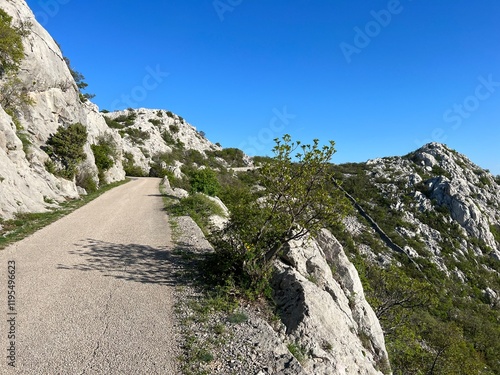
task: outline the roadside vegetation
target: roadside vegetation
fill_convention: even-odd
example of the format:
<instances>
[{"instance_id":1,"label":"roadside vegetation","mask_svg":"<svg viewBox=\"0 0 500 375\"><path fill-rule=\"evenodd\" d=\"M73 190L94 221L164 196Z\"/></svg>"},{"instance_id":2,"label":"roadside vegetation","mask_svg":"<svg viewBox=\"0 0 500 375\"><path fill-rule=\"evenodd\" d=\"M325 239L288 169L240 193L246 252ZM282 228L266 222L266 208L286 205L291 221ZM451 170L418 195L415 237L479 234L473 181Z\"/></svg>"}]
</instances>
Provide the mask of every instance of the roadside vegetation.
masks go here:
<instances>
[{"instance_id":1,"label":"roadside vegetation","mask_svg":"<svg viewBox=\"0 0 500 375\"><path fill-rule=\"evenodd\" d=\"M188 186L183 188L190 192L190 197L179 199L165 195L166 207L171 215L190 215L208 236L216 251L210 254L191 254L185 249L183 255L196 260L197 278L200 297L190 306L183 302L181 308L190 310L189 318L197 322L211 320L207 315L220 314L230 323L239 324L246 321L247 317L237 311L238 306L245 303L257 304L270 317L274 316L270 282L272 263L281 253L286 242L312 235L331 222L339 222L350 210L347 200L331 181L330 160L335 152L333 141L322 148L316 139L312 145L303 145L299 142L295 142L287 135L281 140L276 140L273 158L263 159L261 169L236 173L220 168L211 170L207 165L196 172L191 171ZM226 330L219 324L210 328L214 342L206 343L191 332L186 334L185 360L187 368L186 374L208 374L206 363L213 360L212 353L208 348L224 344L221 334ZM231 213L229 220L223 228L218 230L210 227L209 216L222 214L220 207L208 198L216 193L223 201ZM232 160L238 160L238 152L231 151L216 154ZM300 352L291 344L292 354L299 356ZM189 327L189 322L183 322Z\"/></svg>"},{"instance_id":2,"label":"roadside vegetation","mask_svg":"<svg viewBox=\"0 0 500 375\"><path fill-rule=\"evenodd\" d=\"M327 226L342 244L358 271L367 297L383 327L392 370L395 375L418 374L500 374L499 354L500 350L500 306L494 305L482 291L487 286L500 290L500 281L492 269L498 270L498 265L489 257L476 257L472 249L477 246L487 252L485 244L470 239L469 253L462 257L453 255L464 235L449 217L450 213L441 206L427 212L414 212L419 221L439 231L443 235L439 244L448 269L456 269L466 275L466 283L447 275L430 260L432 256L422 238L404 236L405 230L416 230L415 225L406 221L402 209L395 209L392 204L397 198L387 193L389 185L395 185L398 197L405 205L405 210L413 210L412 197L416 189L423 189L423 183L412 188L401 182L397 171L391 171L393 178L374 180L370 166L364 163L337 165L329 164L334 151L333 144L320 149L316 143L311 146L303 146L286 138L277 142L274 157L256 158L261 168L236 174L218 169L211 170L218 180L217 195L231 211L230 220L223 229L213 229L205 218L219 213L217 205L208 205L202 187L207 181L188 180L179 185L192 193L189 197L169 203L169 211L179 215L192 215L214 245L215 253L197 258L202 290L216 296L207 294L198 301L203 304L203 298L215 298L224 306L232 306L224 312L229 315L240 303L263 303L272 306L269 278L272 273L271 261L280 254L282 245L303 227L304 221L311 220L315 224L304 233L314 235L316 228ZM371 225L354 210L331 181L332 177L358 202L397 245L414 249L421 256L412 261L405 255L390 251L382 239L367 229L353 236L345 228L341 218L348 212L367 228ZM375 255L375 260L359 250L367 245ZM318 211L324 214L305 217L294 213ZM300 358L300 350L291 343L288 349ZM437 169L422 176L428 178L444 172ZM499 238L499 229L492 224L492 233ZM191 358L192 370L199 358ZM390 263L381 266L381 259L389 259ZM204 345L196 340L189 345ZM292 157L298 151L303 151L297 158ZM218 311L213 305L209 308Z\"/></svg>"}]
</instances>

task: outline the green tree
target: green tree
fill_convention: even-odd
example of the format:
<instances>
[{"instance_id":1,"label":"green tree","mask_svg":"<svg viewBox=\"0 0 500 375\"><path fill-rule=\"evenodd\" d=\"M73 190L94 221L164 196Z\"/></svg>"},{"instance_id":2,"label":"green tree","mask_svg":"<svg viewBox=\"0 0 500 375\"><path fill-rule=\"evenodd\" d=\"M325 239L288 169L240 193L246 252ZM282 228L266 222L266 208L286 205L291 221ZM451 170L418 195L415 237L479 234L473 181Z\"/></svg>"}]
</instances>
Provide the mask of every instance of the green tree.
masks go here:
<instances>
[{"instance_id":1,"label":"green tree","mask_svg":"<svg viewBox=\"0 0 500 375\"><path fill-rule=\"evenodd\" d=\"M203 168L205 169L196 170L190 173L190 181L191 189L195 192L200 192L211 196L215 196L218 192L220 188L216 173L212 170L208 168Z\"/></svg>"},{"instance_id":2,"label":"green tree","mask_svg":"<svg viewBox=\"0 0 500 375\"><path fill-rule=\"evenodd\" d=\"M82 102L84 102L91 99L95 97L95 94L85 93L82 92L88 87L88 84L84 81L85 79L84 75L81 73L73 69L70 62L69 58L65 57L63 58L69 69L72 76L75 81L80 92L80 98Z\"/></svg>"},{"instance_id":3,"label":"green tree","mask_svg":"<svg viewBox=\"0 0 500 375\"><path fill-rule=\"evenodd\" d=\"M263 162L257 182L264 188L264 195L259 198L259 193L248 191L240 196L240 204L233 204L230 220L224 229L213 234L212 239L219 258L218 264L222 271L228 277L236 279L246 287L259 291L265 290L271 271L272 261L280 254L284 246L288 241L302 238L308 235L315 236L320 229L341 220L349 210L350 206L343 194L332 183L330 161L335 152L334 142L330 141L329 145L320 147L318 139L311 145L303 145L299 142L292 142L290 135L285 135L282 141L276 139L273 159ZM291 156L297 151L295 158Z\"/></svg>"},{"instance_id":4,"label":"green tree","mask_svg":"<svg viewBox=\"0 0 500 375\"><path fill-rule=\"evenodd\" d=\"M91 148L95 159L95 163L98 169L98 174L99 180L101 184L105 182L105 178L104 173L111 168L114 164L114 158L116 158L116 147L112 138L110 137L100 137L97 144L91 145Z\"/></svg>"},{"instance_id":5,"label":"green tree","mask_svg":"<svg viewBox=\"0 0 500 375\"><path fill-rule=\"evenodd\" d=\"M20 63L24 57L24 48L22 40L23 32L21 27L16 27L12 25L12 17L7 14L4 10L0 9L0 78L6 73L10 71L17 71Z\"/></svg>"},{"instance_id":6,"label":"green tree","mask_svg":"<svg viewBox=\"0 0 500 375\"><path fill-rule=\"evenodd\" d=\"M78 123L67 126L67 128L60 126L55 134L50 136L44 149L54 162L61 164L62 169L55 171L63 177L71 179L75 176L77 164L86 159L86 155L84 151L84 146L87 140L87 130L85 126L79 123Z\"/></svg>"}]
</instances>

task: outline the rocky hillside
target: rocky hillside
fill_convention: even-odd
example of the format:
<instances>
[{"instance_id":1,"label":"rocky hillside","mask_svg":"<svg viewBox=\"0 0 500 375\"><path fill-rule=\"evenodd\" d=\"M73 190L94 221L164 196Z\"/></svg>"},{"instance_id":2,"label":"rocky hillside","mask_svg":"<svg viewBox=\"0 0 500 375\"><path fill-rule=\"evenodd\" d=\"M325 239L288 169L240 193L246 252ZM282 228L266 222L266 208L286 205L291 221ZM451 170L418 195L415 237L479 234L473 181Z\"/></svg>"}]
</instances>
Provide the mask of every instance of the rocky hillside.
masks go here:
<instances>
[{"instance_id":1,"label":"rocky hillside","mask_svg":"<svg viewBox=\"0 0 500 375\"><path fill-rule=\"evenodd\" d=\"M190 151L201 153L206 158L205 151L217 151L221 148L213 144L182 118L168 111L141 109L102 114L95 104L85 98L75 81L77 73L73 71L58 45L42 26L36 21L32 12L23 0L3 1L0 8L12 18L10 26L22 35L24 54L17 71L0 76L0 218L7 219L20 212L40 212L52 208L56 203L75 198L100 184L124 179L126 172L136 175L148 175L152 166L169 167L179 179L183 176L180 168L188 158L184 154ZM63 136L59 129L66 130L75 124L82 124L86 133L79 158L74 171L68 167L68 157L57 152L56 146L46 147L57 133L69 143L73 143L77 132L68 131ZM159 159L167 153L173 154L166 162Z\"/></svg>"},{"instance_id":2,"label":"rocky hillside","mask_svg":"<svg viewBox=\"0 0 500 375\"><path fill-rule=\"evenodd\" d=\"M207 157L206 151L221 151L220 147L207 140L202 132L200 132L181 117L169 111L159 109L155 110L143 108L139 109L131 109L109 113L104 113L104 117L109 127L117 130L123 141L123 150L126 161L133 160L133 164L148 176L151 167L165 155L169 154L177 156L175 162L171 167L172 171L177 178L181 177L180 167L182 163L183 156L177 153L181 150L195 150L200 153L203 158ZM163 167L167 167L166 160Z\"/></svg>"},{"instance_id":3,"label":"rocky hillside","mask_svg":"<svg viewBox=\"0 0 500 375\"><path fill-rule=\"evenodd\" d=\"M356 209L356 215L348 218L343 228L335 228L334 233L348 250L361 275L368 298L383 326L394 373L437 373L498 374L500 367L500 324L500 188L498 178L474 164L466 157L442 144L431 143L403 157L388 157L357 164L335 165L338 180Z\"/></svg>"}]
</instances>

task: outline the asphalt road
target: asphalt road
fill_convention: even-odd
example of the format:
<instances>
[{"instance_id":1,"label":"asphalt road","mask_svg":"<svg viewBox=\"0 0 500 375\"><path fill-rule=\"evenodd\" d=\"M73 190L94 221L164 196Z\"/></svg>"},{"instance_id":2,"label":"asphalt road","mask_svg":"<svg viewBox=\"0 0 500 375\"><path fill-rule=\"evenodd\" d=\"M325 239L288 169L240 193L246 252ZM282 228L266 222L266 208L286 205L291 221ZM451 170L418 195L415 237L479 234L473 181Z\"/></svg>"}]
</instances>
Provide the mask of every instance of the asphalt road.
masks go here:
<instances>
[{"instance_id":1,"label":"asphalt road","mask_svg":"<svg viewBox=\"0 0 500 375\"><path fill-rule=\"evenodd\" d=\"M171 245L170 229L158 187L159 179L136 179L114 189L60 220L0 252L0 373L32 374L177 374L176 359L178 352L177 336L173 324L173 290L175 279L171 276L172 266L169 260ZM16 294L9 308L8 293L12 291ZM9 285L9 272L16 278ZM15 357L8 358L12 351L14 341ZM11 368L12 358L16 367Z\"/></svg>"}]
</instances>

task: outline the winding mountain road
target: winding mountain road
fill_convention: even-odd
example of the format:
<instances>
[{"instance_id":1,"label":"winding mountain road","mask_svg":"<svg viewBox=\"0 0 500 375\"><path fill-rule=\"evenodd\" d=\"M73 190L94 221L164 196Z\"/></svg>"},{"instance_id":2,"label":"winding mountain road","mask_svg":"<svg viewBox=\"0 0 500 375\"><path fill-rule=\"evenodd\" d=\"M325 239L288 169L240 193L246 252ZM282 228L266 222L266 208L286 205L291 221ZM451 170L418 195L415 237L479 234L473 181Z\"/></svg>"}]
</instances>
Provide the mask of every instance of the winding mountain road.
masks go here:
<instances>
[{"instance_id":1,"label":"winding mountain road","mask_svg":"<svg viewBox=\"0 0 500 375\"><path fill-rule=\"evenodd\" d=\"M169 252L172 247L168 220L158 188L159 179L140 178L115 188L67 216L0 252L0 349L0 373L31 374L177 374L178 339L173 320L173 290L175 282ZM15 292L15 299L8 300L8 292Z\"/></svg>"}]
</instances>

